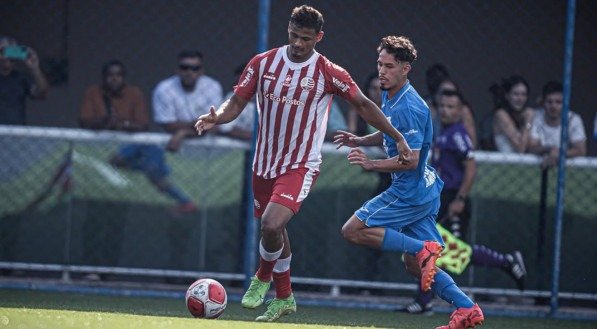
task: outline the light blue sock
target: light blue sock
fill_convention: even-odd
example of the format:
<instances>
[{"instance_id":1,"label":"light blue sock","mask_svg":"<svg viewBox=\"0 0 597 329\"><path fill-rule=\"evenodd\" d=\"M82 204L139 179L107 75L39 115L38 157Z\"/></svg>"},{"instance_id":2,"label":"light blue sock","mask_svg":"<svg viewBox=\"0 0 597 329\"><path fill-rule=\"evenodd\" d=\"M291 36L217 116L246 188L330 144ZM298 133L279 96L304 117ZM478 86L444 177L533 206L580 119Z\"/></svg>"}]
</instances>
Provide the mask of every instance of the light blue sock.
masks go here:
<instances>
[{"instance_id":1,"label":"light blue sock","mask_svg":"<svg viewBox=\"0 0 597 329\"><path fill-rule=\"evenodd\" d=\"M386 227L384 238L381 246L381 250L387 251L404 252L411 254L415 254L423 248L425 242L418 240L409 237L404 234L392 229L387 229Z\"/></svg>"},{"instance_id":2,"label":"light blue sock","mask_svg":"<svg viewBox=\"0 0 597 329\"><path fill-rule=\"evenodd\" d=\"M449 303L454 305L458 308L469 308L474 305L473 301L462 291L458 287L452 278L445 272L438 268L438 271L434 277L435 282L432 285L432 289L435 293L438 296Z\"/></svg>"}]
</instances>

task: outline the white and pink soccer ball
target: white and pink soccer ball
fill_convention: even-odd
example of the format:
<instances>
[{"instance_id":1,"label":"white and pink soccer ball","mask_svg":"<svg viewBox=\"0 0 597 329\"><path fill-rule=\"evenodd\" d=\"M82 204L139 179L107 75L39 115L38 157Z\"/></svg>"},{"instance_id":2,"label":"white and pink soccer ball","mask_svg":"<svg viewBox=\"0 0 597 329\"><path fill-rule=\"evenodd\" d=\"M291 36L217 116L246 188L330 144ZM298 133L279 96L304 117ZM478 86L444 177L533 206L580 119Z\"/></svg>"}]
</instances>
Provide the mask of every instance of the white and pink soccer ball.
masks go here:
<instances>
[{"instance_id":1,"label":"white and pink soccer ball","mask_svg":"<svg viewBox=\"0 0 597 329\"><path fill-rule=\"evenodd\" d=\"M188 310L194 317L212 319L218 318L225 310L227 303L227 295L225 289L218 281L207 278L200 279L191 284L187 290L185 299Z\"/></svg>"}]
</instances>

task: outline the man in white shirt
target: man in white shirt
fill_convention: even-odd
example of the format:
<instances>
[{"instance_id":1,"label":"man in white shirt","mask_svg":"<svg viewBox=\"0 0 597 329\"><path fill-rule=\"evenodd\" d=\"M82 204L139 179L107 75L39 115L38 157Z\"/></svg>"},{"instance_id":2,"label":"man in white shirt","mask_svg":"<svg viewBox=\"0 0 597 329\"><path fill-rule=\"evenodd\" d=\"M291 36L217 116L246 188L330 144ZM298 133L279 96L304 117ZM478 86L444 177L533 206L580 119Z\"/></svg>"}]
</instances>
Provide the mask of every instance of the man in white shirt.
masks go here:
<instances>
[{"instance_id":1,"label":"man in white shirt","mask_svg":"<svg viewBox=\"0 0 597 329\"><path fill-rule=\"evenodd\" d=\"M532 124L529 136L529 151L535 154L544 156L543 166L554 166L557 162L559 155L559 151L561 136L561 114L563 103L563 92L562 83L551 81L544 86L542 95L543 109L536 112ZM570 110L568 118L568 147L566 153L566 157L586 156L586 136L584 126L581 117Z\"/></svg>"},{"instance_id":2,"label":"man in white shirt","mask_svg":"<svg viewBox=\"0 0 597 329\"><path fill-rule=\"evenodd\" d=\"M168 150L175 151L179 149L184 138L196 135L194 125L200 115L208 113L211 106L218 106L222 101L222 86L218 81L204 74L203 56L199 51L191 50L182 50L178 56L178 73L175 75L160 82L154 90L152 102L153 108L154 121L162 126L167 132L172 133L172 137L167 146Z\"/></svg>"}]
</instances>

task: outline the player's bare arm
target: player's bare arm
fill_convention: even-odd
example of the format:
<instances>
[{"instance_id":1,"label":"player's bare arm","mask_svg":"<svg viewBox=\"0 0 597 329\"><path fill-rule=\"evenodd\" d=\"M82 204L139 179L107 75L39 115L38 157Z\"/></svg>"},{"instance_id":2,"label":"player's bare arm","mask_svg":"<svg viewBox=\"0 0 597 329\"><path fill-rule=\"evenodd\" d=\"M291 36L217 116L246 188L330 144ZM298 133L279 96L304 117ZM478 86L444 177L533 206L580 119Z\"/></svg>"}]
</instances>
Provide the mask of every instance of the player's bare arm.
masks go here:
<instances>
[{"instance_id":1,"label":"player's bare arm","mask_svg":"<svg viewBox=\"0 0 597 329\"><path fill-rule=\"evenodd\" d=\"M380 131L389 135L397 142L397 148L400 154L397 160L401 163L407 163L412 162L413 153L402 134L394 127L391 124L385 117L379 108L373 102L363 95L359 89L357 96L354 99L350 101L359 115L368 123Z\"/></svg>"},{"instance_id":2,"label":"player's bare arm","mask_svg":"<svg viewBox=\"0 0 597 329\"><path fill-rule=\"evenodd\" d=\"M349 153L347 157L348 160L351 165L360 165L364 170L383 172L391 173L392 172L412 170L416 169L419 157L419 150L412 151L411 161L407 163L399 162L397 157L382 159L369 159L365 152L359 148L353 148Z\"/></svg>"},{"instance_id":3,"label":"player's bare arm","mask_svg":"<svg viewBox=\"0 0 597 329\"><path fill-rule=\"evenodd\" d=\"M336 150L343 146L351 147L366 146L377 146L382 145L383 137L382 132L376 132L369 135L364 136L360 137L348 132L339 129L334 137L333 143L337 145Z\"/></svg>"},{"instance_id":4,"label":"player's bare arm","mask_svg":"<svg viewBox=\"0 0 597 329\"><path fill-rule=\"evenodd\" d=\"M231 98L227 100L216 110L213 105L210 109L210 113L206 114L200 116L194 126L199 135L215 126L214 125L228 123L238 117L249 101L235 94Z\"/></svg>"}]
</instances>

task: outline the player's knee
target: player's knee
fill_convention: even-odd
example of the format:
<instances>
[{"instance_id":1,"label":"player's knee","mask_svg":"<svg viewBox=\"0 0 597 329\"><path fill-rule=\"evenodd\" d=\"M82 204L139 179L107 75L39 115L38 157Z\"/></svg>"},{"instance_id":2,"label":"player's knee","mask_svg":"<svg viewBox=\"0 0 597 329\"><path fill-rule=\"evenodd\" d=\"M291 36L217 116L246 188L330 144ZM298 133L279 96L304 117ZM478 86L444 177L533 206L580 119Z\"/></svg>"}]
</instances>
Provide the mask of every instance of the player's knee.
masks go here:
<instances>
[{"instance_id":1,"label":"player's knee","mask_svg":"<svg viewBox=\"0 0 597 329\"><path fill-rule=\"evenodd\" d=\"M409 273L413 276L419 278L421 275L420 268L414 256L407 254L405 254L403 260L406 269L408 273Z\"/></svg>"},{"instance_id":2,"label":"player's knee","mask_svg":"<svg viewBox=\"0 0 597 329\"><path fill-rule=\"evenodd\" d=\"M280 234L282 234L284 227L280 222L273 220L267 219L269 218L264 217L261 221L261 232L263 236L276 236Z\"/></svg>"}]
</instances>

